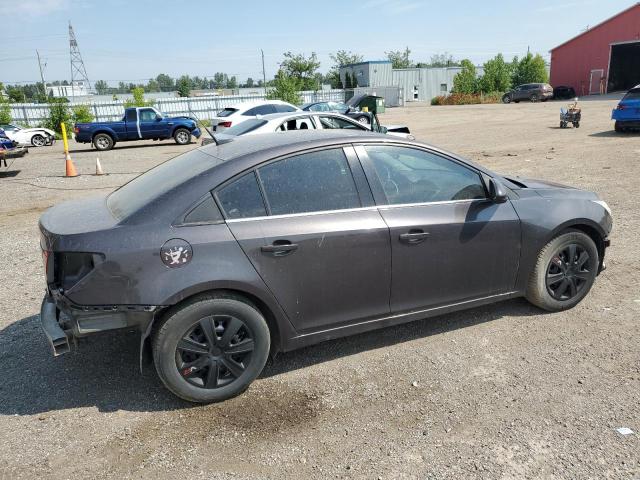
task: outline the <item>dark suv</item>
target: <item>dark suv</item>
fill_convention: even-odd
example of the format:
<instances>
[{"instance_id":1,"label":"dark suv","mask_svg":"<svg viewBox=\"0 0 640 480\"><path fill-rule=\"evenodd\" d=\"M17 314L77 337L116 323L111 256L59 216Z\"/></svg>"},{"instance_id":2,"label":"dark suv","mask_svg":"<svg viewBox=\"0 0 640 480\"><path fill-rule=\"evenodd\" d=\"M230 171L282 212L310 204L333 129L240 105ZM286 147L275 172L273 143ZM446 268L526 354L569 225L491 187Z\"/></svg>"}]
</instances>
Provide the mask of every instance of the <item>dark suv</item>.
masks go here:
<instances>
[{"instance_id":1,"label":"dark suv","mask_svg":"<svg viewBox=\"0 0 640 480\"><path fill-rule=\"evenodd\" d=\"M366 132L328 130L279 133L240 137L228 143L204 146L163 163L107 196L64 203L45 211L40 221L41 243L46 270L47 289L40 318L55 355L68 352L71 339L114 329L139 329L142 347L151 347L157 372L166 386L178 396L194 402L220 401L241 393L261 372L269 355L331 339L520 296L551 312L571 308L586 296L602 268L612 222L608 206L593 193L542 181L505 178L467 160L428 145Z\"/></svg>"},{"instance_id":2,"label":"dark suv","mask_svg":"<svg viewBox=\"0 0 640 480\"><path fill-rule=\"evenodd\" d=\"M554 94L551 85L544 83L532 83L530 84L523 84L504 94L502 98L503 103L512 103L510 102L518 103L522 100L528 100L532 102L545 101L549 99L552 99Z\"/></svg>"}]
</instances>

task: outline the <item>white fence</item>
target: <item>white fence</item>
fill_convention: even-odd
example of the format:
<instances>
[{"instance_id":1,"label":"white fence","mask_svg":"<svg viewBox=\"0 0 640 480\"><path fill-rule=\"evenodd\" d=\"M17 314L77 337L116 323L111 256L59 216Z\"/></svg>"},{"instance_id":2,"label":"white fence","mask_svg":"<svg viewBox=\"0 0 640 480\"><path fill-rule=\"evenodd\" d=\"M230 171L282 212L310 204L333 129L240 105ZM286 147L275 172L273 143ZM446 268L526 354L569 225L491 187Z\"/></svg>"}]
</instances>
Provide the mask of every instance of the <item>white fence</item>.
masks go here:
<instances>
[{"instance_id":1,"label":"white fence","mask_svg":"<svg viewBox=\"0 0 640 480\"><path fill-rule=\"evenodd\" d=\"M160 111L173 116L185 115L194 116L202 120L211 118L220 110L246 101L260 101L265 99L264 95L237 95L235 96L189 97L177 98L160 98L155 100L153 106ZM11 114L14 123L30 126L40 126L49 115L49 104L11 104ZM124 111L124 101L113 101L109 102L70 102L68 106L83 105L88 105L96 121L114 121L122 118ZM341 102L345 101L345 90L320 90L300 92L304 103L319 101L336 101Z\"/></svg>"}]
</instances>

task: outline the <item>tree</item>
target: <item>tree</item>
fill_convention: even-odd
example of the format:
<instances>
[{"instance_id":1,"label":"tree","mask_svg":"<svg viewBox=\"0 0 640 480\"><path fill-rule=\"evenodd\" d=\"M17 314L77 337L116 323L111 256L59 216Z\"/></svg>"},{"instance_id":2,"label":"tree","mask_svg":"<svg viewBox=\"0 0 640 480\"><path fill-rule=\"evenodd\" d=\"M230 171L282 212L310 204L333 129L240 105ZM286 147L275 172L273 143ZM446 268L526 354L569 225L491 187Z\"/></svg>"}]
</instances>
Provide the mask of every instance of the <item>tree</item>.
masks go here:
<instances>
[{"instance_id":1,"label":"tree","mask_svg":"<svg viewBox=\"0 0 640 480\"><path fill-rule=\"evenodd\" d=\"M214 88L216 89L220 89L225 88L226 85L228 80L228 76L222 72L218 72L214 74L213 82L214 80Z\"/></svg>"},{"instance_id":2,"label":"tree","mask_svg":"<svg viewBox=\"0 0 640 480\"><path fill-rule=\"evenodd\" d=\"M418 68L430 67L435 68L451 67L456 66L460 66L460 62L454 58L450 53L444 52L446 53L432 55L430 61L427 63L417 63L415 66Z\"/></svg>"},{"instance_id":3,"label":"tree","mask_svg":"<svg viewBox=\"0 0 640 480\"><path fill-rule=\"evenodd\" d=\"M252 88L256 85L255 84L254 80L250 77L248 77L246 82L244 86L247 88Z\"/></svg>"},{"instance_id":4,"label":"tree","mask_svg":"<svg viewBox=\"0 0 640 480\"><path fill-rule=\"evenodd\" d=\"M502 54L498 54L494 58L487 61L483 66L484 74L479 80L480 90L485 93L496 92L505 92L509 90L511 85L512 68L510 64L506 63Z\"/></svg>"},{"instance_id":5,"label":"tree","mask_svg":"<svg viewBox=\"0 0 640 480\"><path fill-rule=\"evenodd\" d=\"M316 53L314 51L308 58L303 54L294 54L290 51L283 54L285 58L280 65L280 69L286 77L293 79L297 84L298 90L315 90L319 88L317 82L316 73L320 66Z\"/></svg>"},{"instance_id":6,"label":"tree","mask_svg":"<svg viewBox=\"0 0 640 480\"><path fill-rule=\"evenodd\" d=\"M303 102L299 94L299 80L289 75L281 69L278 72L272 82L272 89L267 92L266 99L277 99L294 104L299 104Z\"/></svg>"},{"instance_id":7,"label":"tree","mask_svg":"<svg viewBox=\"0 0 640 480\"><path fill-rule=\"evenodd\" d=\"M155 79L149 79L149 80L145 88L145 91L152 92L158 92L162 91L159 82Z\"/></svg>"},{"instance_id":8,"label":"tree","mask_svg":"<svg viewBox=\"0 0 640 480\"><path fill-rule=\"evenodd\" d=\"M61 134L61 124L64 123L69 135L73 126L71 116L69 109L68 100L65 98L56 98L50 100L49 107L49 114L45 122L45 127L55 131Z\"/></svg>"},{"instance_id":9,"label":"tree","mask_svg":"<svg viewBox=\"0 0 640 480\"><path fill-rule=\"evenodd\" d=\"M99 95L103 95L108 93L109 88L107 82L103 80L99 80L94 83L94 87Z\"/></svg>"},{"instance_id":10,"label":"tree","mask_svg":"<svg viewBox=\"0 0 640 480\"><path fill-rule=\"evenodd\" d=\"M228 89L236 89L238 88L238 84L236 76L232 76L227 80L226 87Z\"/></svg>"},{"instance_id":11,"label":"tree","mask_svg":"<svg viewBox=\"0 0 640 480\"><path fill-rule=\"evenodd\" d=\"M462 70L459 73L455 75L453 82L453 87L452 92L457 93L472 94L477 92L478 84L476 72L476 68L470 60L466 59L461 61Z\"/></svg>"},{"instance_id":12,"label":"tree","mask_svg":"<svg viewBox=\"0 0 640 480\"><path fill-rule=\"evenodd\" d=\"M6 92L10 100L17 103L21 103L26 101L25 97L24 92L20 87L16 86L6 86Z\"/></svg>"},{"instance_id":13,"label":"tree","mask_svg":"<svg viewBox=\"0 0 640 480\"><path fill-rule=\"evenodd\" d=\"M393 51L385 52L388 58L392 63L392 68L396 69L407 68L411 68L413 65L410 59L410 55L411 51L407 46L404 51Z\"/></svg>"},{"instance_id":14,"label":"tree","mask_svg":"<svg viewBox=\"0 0 640 480\"><path fill-rule=\"evenodd\" d=\"M129 99L124 102L124 108L135 107L142 107L149 106L153 105L154 101L153 100L147 101L144 97L144 87L135 87L131 92L134 98Z\"/></svg>"},{"instance_id":15,"label":"tree","mask_svg":"<svg viewBox=\"0 0 640 480\"><path fill-rule=\"evenodd\" d=\"M346 65L363 62L363 56L349 51L339 50L334 54L330 54L330 57L334 63L327 75L326 80L330 83L332 88L348 88L342 84L340 77L340 68Z\"/></svg>"},{"instance_id":16,"label":"tree","mask_svg":"<svg viewBox=\"0 0 640 480\"><path fill-rule=\"evenodd\" d=\"M540 54L532 55L531 53L527 53L527 55L518 61L517 56L513 62L513 68L512 85L519 85L529 83L548 83L548 76L545 62L543 58Z\"/></svg>"},{"instance_id":17,"label":"tree","mask_svg":"<svg viewBox=\"0 0 640 480\"><path fill-rule=\"evenodd\" d=\"M178 80L176 85L178 93L178 96L183 97L189 97L191 88L191 81L187 75L183 75Z\"/></svg>"},{"instance_id":18,"label":"tree","mask_svg":"<svg viewBox=\"0 0 640 480\"><path fill-rule=\"evenodd\" d=\"M173 91L175 87L175 83L172 77L165 74L159 74L155 79L158 84L161 91Z\"/></svg>"}]
</instances>

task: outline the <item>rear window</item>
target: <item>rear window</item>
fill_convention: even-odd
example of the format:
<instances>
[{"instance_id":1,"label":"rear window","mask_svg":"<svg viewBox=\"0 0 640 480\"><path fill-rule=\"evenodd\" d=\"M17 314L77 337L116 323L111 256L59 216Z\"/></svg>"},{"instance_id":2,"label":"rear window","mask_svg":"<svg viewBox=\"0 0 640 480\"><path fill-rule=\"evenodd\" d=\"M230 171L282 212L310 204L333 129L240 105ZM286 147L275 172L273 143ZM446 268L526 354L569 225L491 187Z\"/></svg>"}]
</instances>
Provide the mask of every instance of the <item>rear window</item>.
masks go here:
<instances>
[{"instance_id":1,"label":"rear window","mask_svg":"<svg viewBox=\"0 0 640 480\"><path fill-rule=\"evenodd\" d=\"M640 99L640 88L634 88L629 91L623 98L623 100L635 100Z\"/></svg>"},{"instance_id":2,"label":"rear window","mask_svg":"<svg viewBox=\"0 0 640 480\"><path fill-rule=\"evenodd\" d=\"M225 135L232 135L237 136L245 134L254 130L266 124L268 121L261 119L248 119L248 120L226 129L224 132Z\"/></svg>"},{"instance_id":3,"label":"rear window","mask_svg":"<svg viewBox=\"0 0 640 480\"><path fill-rule=\"evenodd\" d=\"M234 113L238 111L238 109L232 108L225 108L217 113L217 116L220 117L226 117L230 116Z\"/></svg>"},{"instance_id":4,"label":"rear window","mask_svg":"<svg viewBox=\"0 0 640 480\"><path fill-rule=\"evenodd\" d=\"M157 166L127 183L109 195L107 199L107 205L114 217L121 220L126 218L186 181L204 172L216 164L218 159L197 150L192 151L176 157Z\"/></svg>"}]
</instances>

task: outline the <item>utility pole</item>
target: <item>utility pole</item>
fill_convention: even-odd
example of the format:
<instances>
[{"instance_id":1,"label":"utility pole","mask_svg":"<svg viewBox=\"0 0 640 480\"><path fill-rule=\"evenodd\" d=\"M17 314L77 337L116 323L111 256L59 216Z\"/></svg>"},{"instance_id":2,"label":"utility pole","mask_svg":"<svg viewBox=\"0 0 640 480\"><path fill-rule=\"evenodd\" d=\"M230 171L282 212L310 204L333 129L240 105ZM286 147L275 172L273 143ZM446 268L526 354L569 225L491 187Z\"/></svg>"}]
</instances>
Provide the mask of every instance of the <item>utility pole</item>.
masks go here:
<instances>
[{"instance_id":1,"label":"utility pole","mask_svg":"<svg viewBox=\"0 0 640 480\"><path fill-rule=\"evenodd\" d=\"M36 50L37 57L39 66L40 75L42 83L43 90L43 94L46 100L47 93L46 95L46 85L43 72L43 68L40 56L38 50Z\"/></svg>"},{"instance_id":2,"label":"utility pole","mask_svg":"<svg viewBox=\"0 0 640 480\"><path fill-rule=\"evenodd\" d=\"M261 48L262 65L263 81L263 87L265 90L266 93L266 75L264 59L264 52Z\"/></svg>"}]
</instances>

